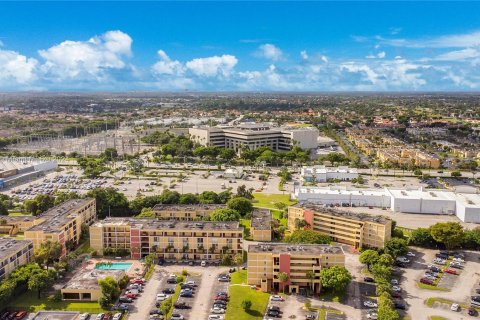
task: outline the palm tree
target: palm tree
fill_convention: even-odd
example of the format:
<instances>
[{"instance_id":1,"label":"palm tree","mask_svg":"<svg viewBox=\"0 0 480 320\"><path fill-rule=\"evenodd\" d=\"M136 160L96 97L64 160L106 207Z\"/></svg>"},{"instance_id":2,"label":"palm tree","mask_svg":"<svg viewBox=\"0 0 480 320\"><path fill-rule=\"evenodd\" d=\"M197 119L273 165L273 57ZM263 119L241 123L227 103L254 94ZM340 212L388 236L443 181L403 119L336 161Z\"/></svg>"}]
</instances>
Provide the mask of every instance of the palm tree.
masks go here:
<instances>
[{"instance_id":1,"label":"palm tree","mask_svg":"<svg viewBox=\"0 0 480 320\"><path fill-rule=\"evenodd\" d=\"M306 276L308 280L309 279L311 283L311 290L314 291L314 283L315 275L314 271L310 270L306 272Z\"/></svg>"},{"instance_id":2,"label":"palm tree","mask_svg":"<svg viewBox=\"0 0 480 320\"><path fill-rule=\"evenodd\" d=\"M279 272L278 275L278 280L279 278L281 285L282 283L282 290L284 294L285 292L285 285L288 280L289 280L289 274L284 272Z\"/></svg>"}]
</instances>

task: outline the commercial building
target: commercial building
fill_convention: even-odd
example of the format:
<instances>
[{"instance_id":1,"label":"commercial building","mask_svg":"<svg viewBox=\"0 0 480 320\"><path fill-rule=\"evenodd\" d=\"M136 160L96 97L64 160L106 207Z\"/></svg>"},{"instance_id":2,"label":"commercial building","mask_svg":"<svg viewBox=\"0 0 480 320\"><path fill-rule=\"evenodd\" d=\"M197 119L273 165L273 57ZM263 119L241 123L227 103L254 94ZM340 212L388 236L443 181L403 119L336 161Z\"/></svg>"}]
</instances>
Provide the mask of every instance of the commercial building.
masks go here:
<instances>
[{"instance_id":1,"label":"commercial building","mask_svg":"<svg viewBox=\"0 0 480 320\"><path fill-rule=\"evenodd\" d=\"M156 215L157 218L164 220L183 220L187 221L192 220L202 220L206 217L210 215L210 213L218 209L225 208L226 206L222 204L187 204L183 205L175 204L156 204L152 210Z\"/></svg>"},{"instance_id":2,"label":"commercial building","mask_svg":"<svg viewBox=\"0 0 480 320\"><path fill-rule=\"evenodd\" d=\"M103 270L95 269L91 270L87 269L82 269L73 276L61 290L62 298L63 300L72 301L98 301L102 296L101 288L98 282L107 277L112 277L118 282L126 273L122 270Z\"/></svg>"},{"instance_id":3,"label":"commercial building","mask_svg":"<svg viewBox=\"0 0 480 320\"><path fill-rule=\"evenodd\" d=\"M272 241L272 215L269 209L255 209L251 215L251 225L250 232L251 236L254 241Z\"/></svg>"},{"instance_id":4,"label":"commercial building","mask_svg":"<svg viewBox=\"0 0 480 320\"><path fill-rule=\"evenodd\" d=\"M359 174L356 168L350 168L345 166L333 167L327 167L322 165L318 166L307 167L305 166L301 168L301 176L305 182L311 183L320 182L325 182L336 179L343 181L349 181L353 179L358 178Z\"/></svg>"},{"instance_id":5,"label":"commercial building","mask_svg":"<svg viewBox=\"0 0 480 320\"><path fill-rule=\"evenodd\" d=\"M225 171L223 176L227 179L240 179L243 177L244 173L242 168L238 167L239 168L227 168Z\"/></svg>"},{"instance_id":6,"label":"commercial building","mask_svg":"<svg viewBox=\"0 0 480 320\"><path fill-rule=\"evenodd\" d=\"M115 218L111 217L97 222L90 226L90 246L101 255L106 248L113 249L121 249L129 251L132 258L137 259L144 257L152 253L156 254L158 258L165 260L213 260L220 261L225 254L236 254L242 252L242 243L243 229L238 222L220 222L202 221L194 222L173 220L167 221L156 219L122 218Z\"/></svg>"},{"instance_id":7,"label":"commercial building","mask_svg":"<svg viewBox=\"0 0 480 320\"><path fill-rule=\"evenodd\" d=\"M275 151L289 151L293 146L297 146L303 149L314 149L318 147L317 139L319 135L318 129L311 127L273 127L269 124L260 123L258 124L249 124L245 123L237 126L221 127L197 127L189 129L189 133L192 140L204 146L215 146L219 147L232 148L239 154L244 149L254 150L259 147L270 147Z\"/></svg>"},{"instance_id":8,"label":"commercial building","mask_svg":"<svg viewBox=\"0 0 480 320\"><path fill-rule=\"evenodd\" d=\"M461 221L469 223L480 223L480 194L476 193L455 192L444 190L405 189L400 189L386 188L382 190L374 189L351 189L336 187L298 187L297 185L292 196L300 201L309 202L332 207L354 206L359 207L376 207L388 209L394 212L414 213L423 214L445 214L456 215Z\"/></svg>"},{"instance_id":9,"label":"commercial building","mask_svg":"<svg viewBox=\"0 0 480 320\"><path fill-rule=\"evenodd\" d=\"M374 216L366 214L357 214L340 210L321 207L317 205L309 203L301 203L288 207L288 229L292 231L296 229L296 221L303 220L308 223L307 229L310 229L331 237L333 241L346 244L352 246L357 249L365 246L379 248L384 248L385 242L391 239L391 220L382 216Z\"/></svg>"},{"instance_id":10,"label":"commercial building","mask_svg":"<svg viewBox=\"0 0 480 320\"><path fill-rule=\"evenodd\" d=\"M258 286L265 292L269 292L273 290L284 290L291 293L303 293L310 289L318 293L321 289L320 271L324 268L335 266L345 266L345 254L341 246L321 245L291 245L280 243L263 243L255 245L248 245L247 280L247 284ZM279 275L280 272L288 274L288 281L284 282L280 282ZM306 275L312 270L314 274L313 280Z\"/></svg>"},{"instance_id":11,"label":"commercial building","mask_svg":"<svg viewBox=\"0 0 480 320\"><path fill-rule=\"evenodd\" d=\"M58 166L56 161L45 161L41 159L26 157L20 157L18 158L0 158L0 189L12 187L35 179L42 176L47 172L57 169Z\"/></svg>"},{"instance_id":12,"label":"commercial building","mask_svg":"<svg viewBox=\"0 0 480 320\"><path fill-rule=\"evenodd\" d=\"M77 199L69 200L59 205L48 210L39 216L35 218L33 226L27 229L24 233L25 238L32 241L35 249L40 247L43 242L49 240L59 242L63 247L62 256L67 254L67 243L79 244L81 235L82 224L89 225L96 219L96 203L94 198L86 198L84 199Z\"/></svg>"},{"instance_id":13,"label":"commercial building","mask_svg":"<svg viewBox=\"0 0 480 320\"><path fill-rule=\"evenodd\" d=\"M33 258L33 245L31 241L27 240L19 240L6 237L0 239L0 280L5 278L14 270L20 266L29 263Z\"/></svg>"}]
</instances>

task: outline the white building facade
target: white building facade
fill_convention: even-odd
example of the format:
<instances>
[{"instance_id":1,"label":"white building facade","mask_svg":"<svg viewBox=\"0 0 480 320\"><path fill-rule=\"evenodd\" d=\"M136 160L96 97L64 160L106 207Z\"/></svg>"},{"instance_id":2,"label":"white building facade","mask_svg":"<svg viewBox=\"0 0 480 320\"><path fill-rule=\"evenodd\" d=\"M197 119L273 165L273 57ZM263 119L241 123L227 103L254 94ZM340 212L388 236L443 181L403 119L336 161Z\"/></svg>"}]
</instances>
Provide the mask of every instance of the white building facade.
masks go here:
<instances>
[{"instance_id":1,"label":"white building facade","mask_svg":"<svg viewBox=\"0 0 480 320\"><path fill-rule=\"evenodd\" d=\"M313 183L316 182L326 182L333 179L337 179L343 181L349 181L353 179L358 178L359 174L356 168L350 168L345 166L333 167L319 166L307 167L303 166L301 170L301 175L304 181Z\"/></svg>"}]
</instances>

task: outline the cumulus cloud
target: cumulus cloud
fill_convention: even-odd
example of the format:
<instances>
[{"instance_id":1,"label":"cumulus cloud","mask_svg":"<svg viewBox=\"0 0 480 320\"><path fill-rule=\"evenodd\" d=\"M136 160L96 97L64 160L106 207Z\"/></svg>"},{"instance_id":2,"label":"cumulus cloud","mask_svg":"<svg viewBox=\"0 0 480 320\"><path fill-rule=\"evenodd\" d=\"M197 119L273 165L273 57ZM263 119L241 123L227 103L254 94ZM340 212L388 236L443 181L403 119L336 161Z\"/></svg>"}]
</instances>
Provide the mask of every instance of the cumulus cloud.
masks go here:
<instances>
[{"instance_id":1,"label":"cumulus cloud","mask_svg":"<svg viewBox=\"0 0 480 320\"><path fill-rule=\"evenodd\" d=\"M159 61L154 64L152 68L154 72L154 73L159 74L176 75L180 75L184 73L185 69L185 68L181 62L177 60L171 60L169 56L167 55L165 51L161 50L160 49L157 53L158 57L159 57Z\"/></svg>"},{"instance_id":2,"label":"cumulus cloud","mask_svg":"<svg viewBox=\"0 0 480 320\"><path fill-rule=\"evenodd\" d=\"M93 37L86 41L75 41L67 40L46 50L41 50L37 53L46 61L41 67L42 72L53 80L59 81L67 79L84 80L101 80L108 77L108 70L113 69L123 69L128 66L124 58L131 56L131 48L132 40L129 35L120 31L109 31L102 35Z\"/></svg>"},{"instance_id":3,"label":"cumulus cloud","mask_svg":"<svg viewBox=\"0 0 480 320\"><path fill-rule=\"evenodd\" d=\"M307 52L308 51L304 50L300 52L300 55L303 60L308 60L309 57Z\"/></svg>"},{"instance_id":4,"label":"cumulus cloud","mask_svg":"<svg viewBox=\"0 0 480 320\"><path fill-rule=\"evenodd\" d=\"M281 49L272 44L267 43L260 46L259 47L256 53L256 56L261 57L275 61L281 60L283 57L283 53Z\"/></svg>"},{"instance_id":5,"label":"cumulus cloud","mask_svg":"<svg viewBox=\"0 0 480 320\"><path fill-rule=\"evenodd\" d=\"M238 62L238 60L235 56L231 55L224 55L220 56L215 56L203 58L197 58L186 62L185 66L194 74L198 76L211 77L219 76L228 77L231 73Z\"/></svg>"},{"instance_id":6,"label":"cumulus cloud","mask_svg":"<svg viewBox=\"0 0 480 320\"><path fill-rule=\"evenodd\" d=\"M386 53L383 51L381 51L374 55L367 55L366 58L369 59L373 59L377 58L380 59L384 59L386 57Z\"/></svg>"},{"instance_id":7,"label":"cumulus cloud","mask_svg":"<svg viewBox=\"0 0 480 320\"><path fill-rule=\"evenodd\" d=\"M451 51L437 56L432 60L445 61L455 61L468 59L480 57L480 53L477 49L471 48L467 48L461 50Z\"/></svg>"},{"instance_id":8,"label":"cumulus cloud","mask_svg":"<svg viewBox=\"0 0 480 320\"><path fill-rule=\"evenodd\" d=\"M7 84L11 81L15 82L19 84L26 84L34 81L37 77L36 73L36 69L38 64L37 60L33 58L29 58L14 51L0 50L0 83L4 83Z\"/></svg>"}]
</instances>

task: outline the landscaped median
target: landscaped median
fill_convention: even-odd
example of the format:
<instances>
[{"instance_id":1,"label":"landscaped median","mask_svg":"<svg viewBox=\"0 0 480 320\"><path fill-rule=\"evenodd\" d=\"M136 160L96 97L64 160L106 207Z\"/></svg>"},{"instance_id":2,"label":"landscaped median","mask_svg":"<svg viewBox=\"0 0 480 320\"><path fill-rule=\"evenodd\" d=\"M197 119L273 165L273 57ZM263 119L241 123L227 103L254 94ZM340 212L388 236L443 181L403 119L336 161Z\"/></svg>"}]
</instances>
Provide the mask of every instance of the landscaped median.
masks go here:
<instances>
[{"instance_id":1,"label":"landscaped median","mask_svg":"<svg viewBox=\"0 0 480 320\"><path fill-rule=\"evenodd\" d=\"M339 315L343 315L343 312L333 309L316 307L312 307L307 309L305 307L304 309L308 311L318 311L318 316L319 316L318 320L325 320L327 315L327 313L331 313Z\"/></svg>"},{"instance_id":2,"label":"landscaped median","mask_svg":"<svg viewBox=\"0 0 480 320\"><path fill-rule=\"evenodd\" d=\"M262 319L268 304L270 295L252 288L251 286L247 285L247 270L242 270L231 274L231 282L229 288L229 301L227 307L227 311L225 316L225 320L247 320ZM247 311L243 309L242 304L243 300L248 300L252 302L250 309Z\"/></svg>"}]
</instances>

